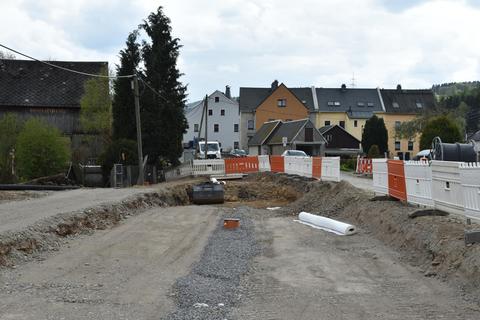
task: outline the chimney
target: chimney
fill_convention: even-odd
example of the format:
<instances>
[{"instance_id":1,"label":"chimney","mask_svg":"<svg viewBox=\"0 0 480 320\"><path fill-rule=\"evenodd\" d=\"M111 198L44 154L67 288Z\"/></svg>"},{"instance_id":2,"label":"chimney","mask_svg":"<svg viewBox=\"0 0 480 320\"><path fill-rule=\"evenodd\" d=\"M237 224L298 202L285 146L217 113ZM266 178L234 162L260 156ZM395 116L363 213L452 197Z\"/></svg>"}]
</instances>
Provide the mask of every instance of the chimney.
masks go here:
<instances>
[{"instance_id":1,"label":"chimney","mask_svg":"<svg viewBox=\"0 0 480 320\"><path fill-rule=\"evenodd\" d=\"M225 94L226 97L230 99L231 99L231 93L230 86L228 85L226 85Z\"/></svg>"},{"instance_id":2,"label":"chimney","mask_svg":"<svg viewBox=\"0 0 480 320\"><path fill-rule=\"evenodd\" d=\"M402 87L399 83L397 86L397 91L401 92L402 91Z\"/></svg>"},{"instance_id":3,"label":"chimney","mask_svg":"<svg viewBox=\"0 0 480 320\"><path fill-rule=\"evenodd\" d=\"M343 84L341 85L341 89L344 93L345 92L347 88L345 84Z\"/></svg>"},{"instance_id":4,"label":"chimney","mask_svg":"<svg viewBox=\"0 0 480 320\"><path fill-rule=\"evenodd\" d=\"M273 91L278 88L278 80L274 80L271 85L271 91Z\"/></svg>"}]
</instances>

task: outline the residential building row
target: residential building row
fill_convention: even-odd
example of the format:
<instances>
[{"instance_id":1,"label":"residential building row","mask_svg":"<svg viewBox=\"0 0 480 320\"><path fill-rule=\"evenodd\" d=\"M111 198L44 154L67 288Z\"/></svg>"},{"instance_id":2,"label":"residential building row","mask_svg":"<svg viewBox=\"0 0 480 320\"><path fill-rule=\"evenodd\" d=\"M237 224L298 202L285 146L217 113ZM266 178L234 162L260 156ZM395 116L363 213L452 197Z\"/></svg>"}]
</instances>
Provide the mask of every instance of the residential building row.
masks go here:
<instances>
[{"instance_id":1,"label":"residential building row","mask_svg":"<svg viewBox=\"0 0 480 320\"><path fill-rule=\"evenodd\" d=\"M208 137L221 141L223 149L238 148L249 150L250 146L256 142L251 140L265 123L279 120L283 122L298 120L309 119L313 126L321 131L330 130L330 136L340 134L345 142L355 150L357 142L361 141L364 126L366 121L374 115L383 118L388 132L388 148L391 156L397 156L408 159L419 152L419 136L408 139L400 139L396 137L395 128L404 122L412 120L425 111L436 108L435 96L431 90L405 90L399 85L394 89L366 88L349 88L345 85L335 88L295 87L291 88L275 80L270 87L240 87L238 100L231 98L229 89L228 98L224 93L217 91L209 96L209 104ZM194 108L185 112L191 128L185 137L184 142L190 141L200 121L199 112ZM268 148L258 149L260 153L266 153ZM341 133L335 125L346 131Z\"/></svg>"}]
</instances>

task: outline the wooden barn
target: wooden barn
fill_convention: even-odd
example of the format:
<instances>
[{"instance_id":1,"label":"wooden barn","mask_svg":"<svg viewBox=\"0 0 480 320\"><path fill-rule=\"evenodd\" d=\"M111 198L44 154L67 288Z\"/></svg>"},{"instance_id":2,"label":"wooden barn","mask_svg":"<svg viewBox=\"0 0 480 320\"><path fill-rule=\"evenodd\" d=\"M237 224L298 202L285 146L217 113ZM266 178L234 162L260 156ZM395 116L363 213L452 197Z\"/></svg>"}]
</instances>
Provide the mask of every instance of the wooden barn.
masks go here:
<instances>
[{"instance_id":1,"label":"wooden barn","mask_svg":"<svg viewBox=\"0 0 480 320\"><path fill-rule=\"evenodd\" d=\"M79 124L80 106L80 101L84 91L84 82L92 77L70 72L46 65L40 62L27 60L20 60L0 59L0 118L7 113L13 113L23 120L33 117L39 118L47 123L56 127L65 135L70 137L75 145L75 137L83 134ZM108 62L74 62L54 61L53 64L85 73L98 74L103 70L108 70Z\"/></svg>"}]
</instances>

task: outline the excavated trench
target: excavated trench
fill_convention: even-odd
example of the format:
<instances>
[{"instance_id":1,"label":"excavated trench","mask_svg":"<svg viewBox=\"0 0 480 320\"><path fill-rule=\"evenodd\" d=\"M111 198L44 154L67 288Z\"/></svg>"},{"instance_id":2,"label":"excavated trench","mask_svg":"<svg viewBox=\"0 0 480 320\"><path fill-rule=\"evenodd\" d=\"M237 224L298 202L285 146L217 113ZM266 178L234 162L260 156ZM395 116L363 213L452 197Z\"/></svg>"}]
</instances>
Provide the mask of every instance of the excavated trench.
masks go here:
<instances>
[{"instance_id":1,"label":"excavated trench","mask_svg":"<svg viewBox=\"0 0 480 320\"><path fill-rule=\"evenodd\" d=\"M465 246L463 239L464 233L464 224L456 218L448 216L427 216L411 219L408 215L417 209L398 202L388 201L371 201L371 195L345 182L335 183L323 183L304 178L271 173L251 174L246 179L235 181L227 181L225 188L225 203L218 206L233 207L245 206L260 209L277 206L282 208L276 211L258 210L259 214L267 216L296 216L301 210L329 217L357 225L363 233L369 234L400 253L405 261L423 270L425 275L439 278L459 286L466 292L477 296L480 291L480 245ZM39 222L23 231L15 233L5 233L0 235L0 265L12 265L33 258L37 252L52 250L61 246L71 237L113 227L122 220L154 207L176 206L190 204L189 195L193 182L186 183L130 198L120 203L98 207L79 212L58 215Z\"/></svg>"}]
</instances>

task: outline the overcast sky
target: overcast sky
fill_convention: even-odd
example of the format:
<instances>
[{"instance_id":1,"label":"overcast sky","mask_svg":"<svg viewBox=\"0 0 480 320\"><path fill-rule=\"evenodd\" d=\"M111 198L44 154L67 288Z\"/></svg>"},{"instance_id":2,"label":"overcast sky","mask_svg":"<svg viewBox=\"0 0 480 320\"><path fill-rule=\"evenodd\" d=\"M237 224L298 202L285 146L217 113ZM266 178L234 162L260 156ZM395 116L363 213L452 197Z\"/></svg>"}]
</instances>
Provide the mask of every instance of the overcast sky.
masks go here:
<instances>
[{"instance_id":1,"label":"overcast sky","mask_svg":"<svg viewBox=\"0 0 480 320\"><path fill-rule=\"evenodd\" d=\"M141 0L14 0L0 0L0 42L41 59L68 60L91 60L108 61L112 67L118 62L118 51L123 48L127 34L161 4L172 21L173 35L181 39L182 48L179 63L180 71L185 74L181 81L188 85L189 100L197 100L216 89L223 90L228 83L236 96L240 86L268 86L275 78L289 86L339 87L343 83L350 85L354 73L356 87L394 87L400 82L404 88L424 88L442 82L480 80L480 42L478 38L480 27L480 0L239 0L169 0L163 1Z\"/></svg>"}]
</instances>

